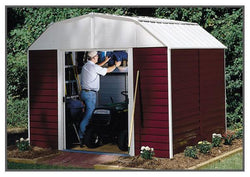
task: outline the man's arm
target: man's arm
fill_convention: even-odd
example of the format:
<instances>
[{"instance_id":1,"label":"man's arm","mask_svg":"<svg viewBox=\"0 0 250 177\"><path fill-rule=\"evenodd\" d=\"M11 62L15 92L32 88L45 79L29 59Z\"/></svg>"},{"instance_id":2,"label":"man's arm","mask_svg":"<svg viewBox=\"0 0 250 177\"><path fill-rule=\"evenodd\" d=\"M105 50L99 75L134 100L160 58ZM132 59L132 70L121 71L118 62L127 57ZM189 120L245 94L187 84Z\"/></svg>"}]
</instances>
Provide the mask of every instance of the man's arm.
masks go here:
<instances>
[{"instance_id":1,"label":"man's arm","mask_svg":"<svg viewBox=\"0 0 250 177\"><path fill-rule=\"evenodd\" d=\"M109 57L105 57L105 60L102 62L97 64L100 66L102 66L107 63L110 59Z\"/></svg>"},{"instance_id":2,"label":"man's arm","mask_svg":"<svg viewBox=\"0 0 250 177\"><path fill-rule=\"evenodd\" d=\"M120 66L121 65L121 61L117 62L118 61L115 61L115 65L111 66L107 68L107 73L109 73L115 70L115 68Z\"/></svg>"}]
</instances>

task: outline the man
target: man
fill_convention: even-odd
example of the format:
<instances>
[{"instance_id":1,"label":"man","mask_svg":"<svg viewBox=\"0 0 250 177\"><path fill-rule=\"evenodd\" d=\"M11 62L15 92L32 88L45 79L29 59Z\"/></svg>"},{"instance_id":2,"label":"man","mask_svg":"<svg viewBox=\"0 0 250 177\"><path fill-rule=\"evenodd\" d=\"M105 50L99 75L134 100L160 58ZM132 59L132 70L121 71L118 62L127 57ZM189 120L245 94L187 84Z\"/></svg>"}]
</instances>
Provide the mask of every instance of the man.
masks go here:
<instances>
[{"instance_id":1,"label":"man","mask_svg":"<svg viewBox=\"0 0 250 177\"><path fill-rule=\"evenodd\" d=\"M88 60L86 64L82 67L81 78L81 89L82 87L81 94L81 98L85 103L85 113L81 122L80 125L79 135L81 140L80 147L83 147L84 139L84 135L86 127L88 124L96 105L96 92L99 91L100 85L100 75L105 76L106 74L111 72L121 65L121 62L115 62L115 65L114 65L107 68L100 67L102 66L109 61L110 58L106 57L104 61L100 64L96 64L98 61L98 55L97 51L89 51L88 54Z\"/></svg>"}]
</instances>

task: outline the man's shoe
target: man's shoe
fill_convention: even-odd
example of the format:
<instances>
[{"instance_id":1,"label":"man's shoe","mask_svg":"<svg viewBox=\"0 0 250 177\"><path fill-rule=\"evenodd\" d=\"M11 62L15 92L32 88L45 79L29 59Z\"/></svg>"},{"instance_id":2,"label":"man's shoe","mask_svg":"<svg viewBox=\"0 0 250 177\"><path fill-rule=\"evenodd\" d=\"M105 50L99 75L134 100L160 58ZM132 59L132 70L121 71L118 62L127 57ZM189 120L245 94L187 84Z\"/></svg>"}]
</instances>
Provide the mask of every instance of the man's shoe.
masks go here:
<instances>
[{"instance_id":1,"label":"man's shoe","mask_svg":"<svg viewBox=\"0 0 250 177\"><path fill-rule=\"evenodd\" d=\"M80 148L83 148L84 144L84 139L82 137L80 140Z\"/></svg>"}]
</instances>

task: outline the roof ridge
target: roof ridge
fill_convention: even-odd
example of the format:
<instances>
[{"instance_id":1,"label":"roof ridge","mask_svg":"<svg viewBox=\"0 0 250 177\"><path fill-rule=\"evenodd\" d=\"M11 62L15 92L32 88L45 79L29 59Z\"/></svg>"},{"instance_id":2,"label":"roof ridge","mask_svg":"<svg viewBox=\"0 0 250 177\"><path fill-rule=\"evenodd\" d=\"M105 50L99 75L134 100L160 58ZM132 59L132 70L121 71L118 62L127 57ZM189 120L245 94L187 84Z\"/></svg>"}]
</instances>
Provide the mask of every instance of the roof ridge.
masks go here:
<instances>
[{"instance_id":1,"label":"roof ridge","mask_svg":"<svg viewBox=\"0 0 250 177\"><path fill-rule=\"evenodd\" d=\"M156 18L152 20L150 19L139 19L139 22L155 23L164 24L171 24L186 25L199 25L196 23L183 21L179 21L175 20L165 19Z\"/></svg>"},{"instance_id":2,"label":"roof ridge","mask_svg":"<svg viewBox=\"0 0 250 177\"><path fill-rule=\"evenodd\" d=\"M166 24L171 24L188 25L198 25L197 23L182 21L174 20L163 18L152 17L144 16L132 16L118 15L114 14L102 13L90 12L90 13L67 19L60 21L58 21L51 24L60 23L65 23L80 19L87 17L92 17L96 16L103 17L108 17L121 18L125 20L129 20L136 21L140 23L141 22L151 23Z\"/></svg>"},{"instance_id":3,"label":"roof ridge","mask_svg":"<svg viewBox=\"0 0 250 177\"><path fill-rule=\"evenodd\" d=\"M104 13L98 13L92 12L90 13L89 14L89 15L93 15L94 17L94 15L103 16L116 17L131 19L135 20L139 22L149 22L154 23L171 24L176 24L193 25L198 25L197 23L191 22L181 21L177 20L173 20L165 18L161 18L145 16L130 16L120 15Z\"/></svg>"}]
</instances>

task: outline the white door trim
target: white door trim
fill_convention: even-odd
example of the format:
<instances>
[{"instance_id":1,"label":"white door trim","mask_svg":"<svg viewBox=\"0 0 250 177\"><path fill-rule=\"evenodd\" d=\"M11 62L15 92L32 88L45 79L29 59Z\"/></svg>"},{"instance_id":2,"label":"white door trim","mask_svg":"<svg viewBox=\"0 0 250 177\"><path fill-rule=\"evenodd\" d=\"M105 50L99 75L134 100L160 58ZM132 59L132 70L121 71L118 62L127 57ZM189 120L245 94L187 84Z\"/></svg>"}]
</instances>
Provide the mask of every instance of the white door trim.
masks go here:
<instances>
[{"instance_id":1,"label":"white door trim","mask_svg":"<svg viewBox=\"0 0 250 177\"><path fill-rule=\"evenodd\" d=\"M133 82L134 84L133 79L133 48L129 48L131 49L128 49L128 96L129 100L128 111L128 118L129 116L128 125L128 134L129 132L131 119L132 117L131 112L132 114L133 104L133 91L134 89ZM132 131L132 136L130 148L129 154L130 156L134 156L135 155L135 151L134 136L134 126L133 124ZM129 135L128 136L129 138Z\"/></svg>"},{"instance_id":2,"label":"white door trim","mask_svg":"<svg viewBox=\"0 0 250 177\"><path fill-rule=\"evenodd\" d=\"M170 159L173 158L173 136L172 119L172 87L171 70L171 48L168 48L167 56L168 70L168 104L169 120L169 157Z\"/></svg>"},{"instance_id":3,"label":"white door trim","mask_svg":"<svg viewBox=\"0 0 250 177\"><path fill-rule=\"evenodd\" d=\"M66 148L66 141L65 110L65 102L63 102L63 98L65 95L65 52L68 51L75 51L76 53L76 50L64 50L66 49L62 50L58 50L57 53L57 66L58 72L57 70L58 78L58 149L61 150L65 150ZM91 50L103 51L118 50L126 50L128 53L128 96L129 100L128 111L128 128L130 125L132 108L133 104L133 54L133 50L134 49L131 48L127 49L91 49ZM135 155L134 144L134 134L133 132L130 150L129 154L130 156L134 156ZM80 49L82 50L77 50L78 51L89 51L90 49ZM134 127L132 127L133 131L134 133Z\"/></svg>"},{"instance_id":4,"label":"white door trim","mask_svg":"<svg viewBox=\"0 0 250 177\"><path fill-rule=\"evenodd\" d=\"M57 67L58 85L58 148L59 150L63 150L66 149L66 140L65 117L64 119L65 115L65 103L63 102L63 98L65 95L65 86L64 88L65 82L65 76L64 72L65 72L64 68L65 62L65 54L64 56L65 51L59 50L57 50Z\"/></svg>"}]
</instances>

